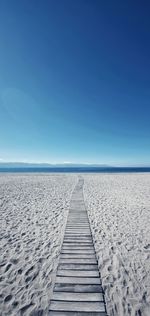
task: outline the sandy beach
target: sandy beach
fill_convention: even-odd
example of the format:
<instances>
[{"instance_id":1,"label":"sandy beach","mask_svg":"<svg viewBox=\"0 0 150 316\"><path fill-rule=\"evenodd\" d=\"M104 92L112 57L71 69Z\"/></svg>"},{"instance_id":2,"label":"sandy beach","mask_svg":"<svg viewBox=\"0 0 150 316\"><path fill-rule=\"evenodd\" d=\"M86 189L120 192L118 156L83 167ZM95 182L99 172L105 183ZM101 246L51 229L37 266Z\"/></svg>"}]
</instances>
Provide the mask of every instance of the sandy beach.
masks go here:
<instances>
[{"instance_id":1,"label":"sandy beach","mask_svg":"<svg viewBox=\"0 0 150 316\"><path fill-rule=\"evenodd\" d=\"M0 181L0 283L0 315L21 316L48 315L48 312L57 265L72 193L78 179L78 174L0 174ZM84 197L91 225L92 232L107 305L108 316L150 316L150 203L150 174L82 174L84 181Z\"/></svg>"},{"instance_id":2,"label":"sandy beach","mask_svg":"<svg viewBox=\"0 0 150 316\"><path fill-rule=\"evenodd\" d=\"M25 315L47 315L47 309L50 303L51 294L53 283L53 274L56 268L58 258L63 237L64 229L68 212L71 194L76 182L76 177L72 175L35 175L31 174L25 175L1 175L0 176L0 269L0 315L14 316Z\"/></svg>"},{"instance_id":3,"label":"sandy beach","mask_svg":"<svg viewBox=\"0 0 150 316\"><path fill-rule=\"evenodd\" d=\"M103 285L105 291L105 295L107 306L108 315L113 316L150 316L150 174L99 174L97 175L88 175L84 176L85 181L84 188L84 193L86 205L88 209L92 231L94 238Z\"/></svg>"}]
</instances>

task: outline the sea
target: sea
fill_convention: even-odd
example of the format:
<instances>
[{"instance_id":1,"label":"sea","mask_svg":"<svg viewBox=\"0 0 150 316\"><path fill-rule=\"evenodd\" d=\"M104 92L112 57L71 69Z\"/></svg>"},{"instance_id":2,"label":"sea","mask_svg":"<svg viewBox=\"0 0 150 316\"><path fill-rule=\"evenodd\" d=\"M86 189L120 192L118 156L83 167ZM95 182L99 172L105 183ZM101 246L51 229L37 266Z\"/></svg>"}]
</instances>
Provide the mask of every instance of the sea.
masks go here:
<instances>
[{"instance_id":1,"label":"sea","mask_svg":"<svg viewBox=\"0 0 150 316\"><path fill-rule=\"evenodd\" d=\"M0 173L149 173L150 171L150 167L102 167L104 168L98 167L52 167L28 167L22 168L24 167L19 167L15 168L11 167L9 168L0 168Z\"/></svg>"}]
</instances>

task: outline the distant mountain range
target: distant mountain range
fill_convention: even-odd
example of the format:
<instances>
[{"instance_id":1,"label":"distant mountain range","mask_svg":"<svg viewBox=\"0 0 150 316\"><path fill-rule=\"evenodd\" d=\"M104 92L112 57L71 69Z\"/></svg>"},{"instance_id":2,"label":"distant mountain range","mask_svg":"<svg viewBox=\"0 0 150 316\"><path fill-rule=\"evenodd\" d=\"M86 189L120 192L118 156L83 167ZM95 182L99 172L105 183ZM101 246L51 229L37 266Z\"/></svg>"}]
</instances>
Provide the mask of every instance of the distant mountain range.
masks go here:
<instances>
[{"instance_id":1,"label":"distant mountain range","mask_svg":"<svg viewBox=\"0 0 150 316\"><path fill-rule=\"evenodd\" d=\"M35 163L17 162L0 162L0 168L89 168L107 168L112 167L104 164L87 164L69 163L52 164L48 163Z\"/></svg>"}]
</instances>

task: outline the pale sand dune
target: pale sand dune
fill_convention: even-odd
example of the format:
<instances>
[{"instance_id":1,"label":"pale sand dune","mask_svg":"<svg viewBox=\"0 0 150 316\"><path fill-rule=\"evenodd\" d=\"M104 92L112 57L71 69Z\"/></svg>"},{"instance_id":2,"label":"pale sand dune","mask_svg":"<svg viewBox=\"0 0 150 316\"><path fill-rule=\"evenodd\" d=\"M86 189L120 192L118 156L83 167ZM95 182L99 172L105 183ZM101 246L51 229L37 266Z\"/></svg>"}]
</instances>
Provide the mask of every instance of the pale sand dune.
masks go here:
<instances>
[{"instance_id":1,"label":"pale sand dune","mask_svg":"<svg viewBox=\"0 0 150 316\"><path fill-rule=\"evenodd\" d=\"M28 175L0 175L0 315L14 316L25 315L47 315L47 309L49 305L51 296L53 276L59 254L64 230L70 202L71 195L78 178L74 175Z\"/></svg>"},{"instance_id":2,"label":"pale sand dune","mask_svg":"<svg viewBox=\"0 0 150 316\"><path fill-rule=\"evenodd\" d=\"M88 210L97 253L102 280L106 295L107 308L109 316L150 316L150 174L94 174L92 175L84 175L85 182L84 189L85 200Z\"/></svg>"}]
</instances>

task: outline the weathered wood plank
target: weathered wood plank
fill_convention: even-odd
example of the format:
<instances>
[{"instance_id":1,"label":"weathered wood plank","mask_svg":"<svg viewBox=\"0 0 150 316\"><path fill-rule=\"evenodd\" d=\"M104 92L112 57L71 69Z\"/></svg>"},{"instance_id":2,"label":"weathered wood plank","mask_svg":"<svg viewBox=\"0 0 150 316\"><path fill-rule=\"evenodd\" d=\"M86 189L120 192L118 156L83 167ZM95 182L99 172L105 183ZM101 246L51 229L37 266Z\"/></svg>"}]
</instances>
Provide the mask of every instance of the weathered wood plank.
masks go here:
<instances>
[{"instance_id":1,"label":"weathered wood plank","mask_svg":"<svg viewBox=\"0 0 150 316\"><path fill-rule=\"evenodd\" d=\"M66 232L64 236L65 239L66 237L69 238L81 238L79 237L86 239L84 238L89 239L91 240L92 236L91 233L87 233L89 234L82 232L84 233L76 232L77 233L71 232Z\"/></svg>"},{"instance_id":2,"label":"weathered wood plank","mask_svg":"<svg viewBox=\"0 0 150 316\"><path fill-rule=\"evenodd\" d=\"M52 300L51 303L51 310L54 310L59 311L57 310L64 311L76 311L93 312L95 311L100 312L104 312L105 310L105 306L103 302L78 302L56 301Z\"/></svg>"},{"instance_id":3,"label":"weathered wood plank","mask_svg":"<svg viewBox=\"0 0 150 316\"><path fill-rule=\"evenodd\" d=\"M66 233L71 235L74 234L72 235L76 234L80 234L78 235L83 234L87 236L88 235L91 237L92 236L90 230L81 229L83 230L75 229L66 229L65 233L66 235Z\"/></svg>"},{"instance_id":4,"label":"weathered wood plank","mask_svg":"<svg viewBox=\"0 0 150 316\"><path fill-rule=\"evenodd\" d=\"M86 312L70 311L64 311L66 312L60 311L49 311L48 316L106 316L108 315L104 312Z\"/></svg>"},{"instance_id":5,"label":"weathered wood plank","mask_svg":"<svg viewBox=\"0 0 150 316\"><path fill-rule=\"evenodd\" d=\"M78 252L78 250L82 252L83 251L88 251L86 252L91 251L93 251L95 253L93 249L93 246L82 246L74 245L76 246L71 247L73 246L64 246L62 247L62 251L65 251L63 250L67 251L71 251L72 249L73 252L77 250Z\"/></svg>"},{"instance_id":6,"label":"weathered wood plank","mask_svg":"<svg viewBox=\"0 0 150 316\"><path fill-rule=\"evenodd\" d=\"M63 245L64 247L67 246L72 246L72 249L75 249L75 246L77 249L77 247L81 248L80 247L84 248L87 247L93 247L93 243L88 241L88 242L83 240L81 241L75 240L77 241L70 241L66 240Z\"/></svg>"},{"instance_id":7,"label":"weathered wood plank","mask_svg":"<svg viewBox=\"0 0 150 316\"><path fill-rule=\"evenodd\" d=\"M83 229L90 229L90 227L88 223L86 224L84 220L84 224L82 224L80 223L79 225L79 221L77 224L77 221L74 225L73 223L71 224L68 223L66 227L66 228L70 228L69 227L76 229L74 228Z\"/></svg>"},{"instance_id":8,"label":"weathered wood plank","mask_svg":"<svg viewBox=\"0 0 150 316\"><path fill-rule=\"evenodd\" d=\"M99 301L103 301L103 293L76 293L72 292L68 293L64 292L54 292L53 299L53 300L68 301L78 301L76 302L83 301L83 302L86 301L88 302L97 301L95 302Z\"/></svg>"},{"instance_id":9,"label":"weathered wood plank","mask_svg":"<svg viewBox=\"0 0 150 316\"><path fill-rule=\"evenodd\" d=\"M64 236L64 242L67 241L72 241L77 242L75 241L80 242L78 241L85 242L91 242L91 238L90 237L74 236L70 237L72 236Z\"/></svg>"},{"instance_id":10,"label":"weathered wood plank","mask_svg":"<svg viewBox=\"0 0 150 316\"><path fill-rule=\"evenodd\" d=\"M92 241L90 236L80 235L76 235L78 234L74 235L65 235L64 238L64 243L66 241L67 242L69 240L73 242L73 240L80 241L80 240L84 242L86 241L91 243Z\"/></svg>"},{"instance_id":11,"label":"weathered wood plank","mask_svg":"<svg viewBox=\"0 0 150 316\"><path fill-rule=\"evenodd\" d=\"M61 259L60 257L60 263L66 263L70 264L72 263L76 264L74 263L78 264L82 264L82 263L86 265L87 264L97 264L97 260L92 258L93 259L78 259L80 258L76 259L67 259L63 258Z\"/></svg>"},{"instance_id":12,"label":"weathered wood plank","mask_svg":"<svg viewBox=\"0 0 150 316\"><path fill-rule=\"evenodd\" d=\"M78 226L77 224L73 226L67 226L66 229L67 230L75 231L73 230L82 231L86 231L87 230L91 232L90 228L87 226L82 227L84 226Z\"/></svg>"},{"instance_id":13,"label":"weathered wood plank","mask_svg":"<svg viewBox=\"0 0 150 316\"><path fill-rule=\"evenodd\" d=\"M73 239L69 240L71 239L65 239L64 242L64 244L62 245L69 244L73 246L73 244L75 244L79 246L80 248L82 244L83 245L86 246L86 245L89 246L93 246L93 245L92 241L83 240L82 238L82 240L78 239L72 240Z\"/></svg>"},{"instance_id":14,"label":"weathered wood plank","mask_svg":"<svg viewBox=\"0 0 150 316\"><path fill-rule=\"evenodd\" d=\"M72 241L71 245L69 242L69 245L66 241L66 243L63 243L62 247L64 248L68 247L72 247L72 249L75 248L75 249L78 248L83 249L83 248L87 249L90 248L91 249L92 248L93 250L93 243L88 244L90 245L86 244L88 245L80 243L78 246L78 243L73 243Z\"/></svg>"},{"instance_id":15,"label":"weathered wood plank","mask_svg":"<svg viewBox=\"0 0 150 316\"><path fill-rule=\"evenodd\" d=\"M78 232L82 231L80 232L85 231L90 231L90 228L88 227L80 227L77 225L76 225L73 227L68 226L70 227L66 227L66 230L73 231L80 231Z\"/></svg>"},{"instance_id":16,"label":"weathered wood plank","mask_svg":"<svg viewBox=\"0 0 150 316\"><path fill-rule=\"evenodd\" d=\"M89 246L87 245L92 246L93 246L93 245L92 241L83 240L79 240L75 239L76 240L70 240L66 239L66 241L65 239L63 245L67 244L71 244L71 245L75 244L80 246L84 244L84 246L86 245Z\"/></svg>"},{"instance_id":17,"label":"weathered wood plank","mask_svg":"<svg viewBox=\"0 0 150 316\"><path fill-rule=\"evenodd\" d=\"M62 277L57 276L56 279L56 283L60 283L73 284L100 284L100 280L99 277L87 278L89 277L66 277L60 276Z\"/></svg>"},{"instance_id":18,"label":"weathered wood plank","mask_svg":"<svg viewBox=\"0 0 150 316\"><path fill-rule=\"evenodd\" d=\"M87 249L89 250L85 249L79 249L79 250L71 248L70 250L66 249L68 250L62 248L61 253L62 254L95 254L94 250L92 249Z\"/></svg>"},{"instance_id":19,"label":"weathered wood plank","mask_svg":"<svg viewBox=\"0 0 150 316\"><path fill-rule=\"evenodd\" d=\"M78 220L80 221L76 220L71 219L71 221L67 222L67 225L70 226L76 226L81 227L79 226L85 227L89 227L88 221L87 223L85 220ZM79 223L80 222L80 225Z\"/></svg>"},{"instance_id":20,"label":"weathered wood plank","mask_svg":"<svg viewBox=\"0 0 150 316\"><path fill-rule=\"evenodd\" d=\"M91 230L86 228L87 229L83 228L82 229L76 228L66 228L66 231L65 232L73 234L71 233L79 233L90 234L91 238L92 236Z\"/></svg>"},{"instance_id":21,"label":"weathered wood plank","mask_svg":"<svg viewBox=\"0 0 150 316\"><path fill-rule=\"evenodd\" d=\"M91 259L95 258L96 260L96 258L95 254L83 254L79 253L81 254L61 254L60 256L61 260L62 258L69 259L74 259L72 258L78 259L76 258L83 259Z\"/></svg>"},{"instance_id":22,"label":"weathered wood plank","mask_svg":"<svg viewBox=\"0 0 150 316\"><path fill-rule=\"evenodd\" d=\"M86 233L82 232L83 233L77 232L65 232L64 238L72 238L70 239L74 238L78 238L79 240L79 238L90 239L91 241L91 234L90 233Z\"/></svg>"},{"instance_id":23,"label":"weathered wood plank","mask_svg":"<svg viewBox=\"0 0 150 316\"><path fill-rule=\"evenodd\" d=\"M68 226L67 225L66 230L76 231L80 231L78 232L83 231L87 231L91 232L90 228L87 226L85 227L81 226L76 225L72 226Z\"/></svg>"},{"instance_id":24,"label":"weathered wood plank","mask_svg":"<svg viewBox=\"0 0 150 316\"><path fill-rule=\"evenodd\" d=\"M84 212L86 211L80 212L82 211L78 212L77 209L74 210L76 211L72 211L70 210L69 212L68 221L72 219L72 218L79 221L81 219L85 219L88 223L89 221L87 214L87 213Z\"/></svg>"},{"instance_id":25,"label":"weathered wood plank","mask_svg":"<svg viewBox=\"0 0 150 316\"><path fill-rule=\"evenodd\" d=\"M102 292L103 294L103 290L101 285L88 284L86 285L72 284L68 284L58 283L60 284L55 284L54 291L58 291L71 292L86 293L97 292L95 293Z\"/></svg>"},{"instance_id":26,"label":"weathered wood plank","mask_svg":"<svg viewBox=\"0 0 150 316\"><path fill-rule=\"evenodd\" d=\"M80 264L71 264L63 263L62 265L60 262L58 267L60 271L60 269L65 270L63 269L70 270L68 269L73 270L87 270L91 271L95 270L98 271L97 263L95 264L87 264L85 265L84 263Z\"/></svg>"},{"instance_id":27,"label":"weathered wood plank","mask_svg":"<svg viewBox=\"0 0 150 316\"><path fill-rule=\"evenodd\" d=\"M87 228L85 227L90 228L90 225L88 221L84 220L84 223L81 223L81 221L77 221L77 225L76 223L77 227L81 228L79 227ZM73 223L72 225L72 220L70 220L70 222L67 221L66 227L74 227Z\"/></svg>"},{"instance_id":28,"label":"weathered wood plank","mask_svg":"<svg viewBox=\"0 0 150 316\"><path fill-rule=\"evenodd\" d=\"M74 276L77 277L99 277L99 273L98 270L90 270L92 271L86 270L74 270L58 269L57 276L61 276L74 277Z\"/></svg>"}]
</instances>

